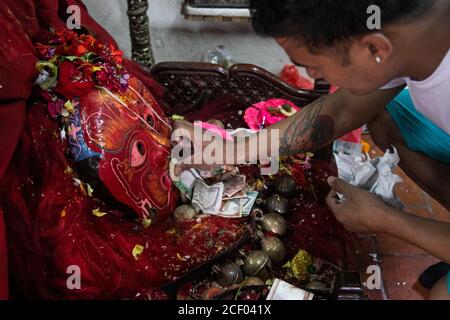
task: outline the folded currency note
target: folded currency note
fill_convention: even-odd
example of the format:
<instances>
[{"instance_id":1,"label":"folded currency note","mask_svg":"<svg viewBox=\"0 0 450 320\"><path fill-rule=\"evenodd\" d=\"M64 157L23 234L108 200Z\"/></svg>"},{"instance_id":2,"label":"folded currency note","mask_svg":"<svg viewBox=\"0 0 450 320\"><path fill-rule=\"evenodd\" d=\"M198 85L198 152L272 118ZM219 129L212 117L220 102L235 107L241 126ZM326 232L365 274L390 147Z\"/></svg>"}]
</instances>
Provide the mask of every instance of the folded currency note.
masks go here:
<instances>
[{"instance_id":1,"label":"folded currency note","mask_svg":"<svg viewBox=\"0 0 450 320\"><path fill-rule=\"evenodd\" d=\"M195 181L198 179L203 181L198 172L194 169L190 169L181 173L180 177L180 181L173 182L183 195L185 195L188 199L192 199L192 195Z\"/></svg>"},{"instance_id":2,"label":"folded currency note","mask_svg":"<svg viewBox=\"0 0 450 320\"><path fill-rule=\"evenodd\" d=\"M240 198L223 201L219 214L219 216L230 218L239 218L244 217L249 215L258 196L258 192L253 191L246 193L246 198Z\"/></svg>"},{"instance_id":3,"label":"folded currency note","mask_svg":"<svg viewBox=\"0 0 450 320\"><path fill-rule=\"evenodd\" d=\"M227 174L223 174L221 179L224 184L224 197L232 198L233 196L244 189L246 184L246 177L245 175L241 175L231 174L225 173Z\"/></svg>"},{"instance_id":4,"label":"folded currency note","mask_svg":"<svg viewBox=\"0 0 450 320\"><path fill-rule=\"evenodd\" d=\"M266 299L267 300L313 300L314 294L296 287L284 281L279 279L275 279L270 291Z\"/></svg>"},{"instance_id":5,"label":"folded currency note","mask_svg":"<svg viewBox=\"0 0 450 320\"><path fill-rule=\"evenodd\" d=\"M205 214L210 214L215 215L219 213L222 205L222 197L224 188L224 184L220 182L209 187L203 180L196 179L193 186L192 199L192 206L193 206Z\"/></svg>"}]
</instances>

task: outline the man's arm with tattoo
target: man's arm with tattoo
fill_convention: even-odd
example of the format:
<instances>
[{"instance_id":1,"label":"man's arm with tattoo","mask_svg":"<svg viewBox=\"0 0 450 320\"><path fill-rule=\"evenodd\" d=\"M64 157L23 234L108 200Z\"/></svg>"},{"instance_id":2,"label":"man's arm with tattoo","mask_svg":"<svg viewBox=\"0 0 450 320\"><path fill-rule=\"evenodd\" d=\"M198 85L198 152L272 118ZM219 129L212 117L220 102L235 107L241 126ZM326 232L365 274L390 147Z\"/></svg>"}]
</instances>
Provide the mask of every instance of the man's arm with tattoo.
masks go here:
<instances>
[{"instance_id":1,"label":"man's arm with tattoo","mask_svg":"<svg viewBox=\"0 0 450 320\"><path fill-rule=\"evenodd\" d=\"M386 90L378 90L366 96L356 96L345 90L339 90L334 94L322 97L307 106L293 116L278 123L266 129L270 130L278 130L280 138L280 155L290 155L310 151L314 151L325 146L349 132L360 127L374 118L385 106L390 101L401 91L402 87ZM237 163L253 160L258 157L257 150L249 150L247 146L245 155L241 154L237 154ZM258 150L260 154L272 155L269 142L265 150ZM248 139L259 139L258 134ZM252 145L249 141L245 141L248 145Z\"/></svg>"},{"instance_id":2,"label":"man's arm with tattoo","mask_svg":"<svg viewBox=\"0 0 450 320\"><path fill-rule=\"evenodd\" d=\"M222 149L224 162L212 165L204 163L195 165L192 156L182 163L177 165L176 172L180 173L184 170L193 167L206 170L222 164L234 165L259 160L260 154L270 157L274 154L279 155L291 155L316 150L331 143L336 139L372 120L386 105L390 101L401 91L402 87L394 89L377 91L365 96L356 96L344 90L339 90L334 94L322 97L304 108L293 116L283 120L268 128L268 141L262 138L259 144L260 134L256 134L245 139L239 140L232 146L234 150L227 149L227 145L223 143L216 150ZM277 130L280 141L275 143L280 150L271 150L272 144L270 130ZM178 122L178 128L183 128L193 136L193 124ZM230 159L226 155L231 152L235 156Z\"/></svg>"},{"instance_id":3,"label":"man's arm with tattoo","mask_svg":"<svg viewBox=\"0 0 450 320\"><path fill-rule=\"evenodd\" d=\"M280 154L285 155L296 154L310 150L314 150L317 149L333 140L335 133L335 124L333 119L330 114L324 112L324 106L330 103L334 106L335 104L335 96L323 96L314 103L306 108L293 119L282 136L280 143Z\"/></svg>"}]
</instances>

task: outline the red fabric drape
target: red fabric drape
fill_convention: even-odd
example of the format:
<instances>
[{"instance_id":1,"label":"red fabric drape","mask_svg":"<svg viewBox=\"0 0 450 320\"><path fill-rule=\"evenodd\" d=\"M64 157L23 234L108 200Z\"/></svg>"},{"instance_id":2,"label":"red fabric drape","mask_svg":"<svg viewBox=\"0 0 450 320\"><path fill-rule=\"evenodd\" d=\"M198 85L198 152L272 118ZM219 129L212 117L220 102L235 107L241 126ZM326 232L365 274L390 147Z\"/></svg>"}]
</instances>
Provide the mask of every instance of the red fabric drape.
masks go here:
<instances>
[{"instance_id":1,"label":"red fabric drape","mask_svg":"<svg viewBox=\"0 0 450 320\"><path fill-rule=\"evenodd\" d=\"M189 232L189 226L185 226L178 244L176 235L153 233L149 235L135 231L132 222L117 218L97 220L91 215L81 213L89 212L93 205L91 200L86 200L74 187L70 177L62 174L67 162L62 147L50 134L55 131L55 124L48 119L41 108L31 108L33 112L25 113L36 74L35 68L36 56L33 43L44 37L50 26L57 31L65 27L66 7L73 4L80 6L82 27L102 41L115 44L111 36L89 16L81 0L3 0L0 9L0 179L9 181L1 189L11 196L10 202L0 198L0 203L13 203L10 211L7 206L0 208L0 298L8 298L8 282L5 231L3 213L17 213L9 216L8 231L15 234L16 246L9 247L22 249L9 255L12 265L21 265L26 272L20 273L21 288L27 288L31 297L63 298L53 289L64 287L65 283L56 283L59 270L63 272L68 260L72 259L90 273L83 273L83 277L94 285L86 289L74 298L127 297L138 287L149 288L168 279L161 279L162 273L158 266L171 265L156 254L161 252L160 243L167 243L168 257L173 260L172 265L183 264L183 269L172 271L178 275L208 259L214 255L215 245L208 250L208 241L217 242L224 247L238 238L238 233L242 232L235 222L208 219L201 227L202 232L196 231ZM327 239L328 235L343 234L325 207L316 216L325 218L311 222L311 229L318 224L325 226L318 233L316 229L310 232ZM338 251L326 242L317 254L313 249L318 248L317 241L310 245L312 236L302 239L297 239L296 243L318 255L334 261ZM143 82L157 96L162 94L162 89L133 62L125 61L126 68ZM144 244L146 239L149 243L139 261L134 264L129 263L131 250L136 243ZM71 227L74 235L83 242L74 247L71 243L73 238L58 238ZM210 106L202 110L204 117L217 116L218 110ZM46 189L40 189L32 182L24 183L27 177L31 177ZM16 149L15 164L4 174ZM310 208L300 208L300 214L310 215ZM71 205L65 209L66 197L71 194ZM111 279L105 278L100 287L98 280L106 275L111 275ZM52 274L44 273L53 267L56 271ZM38 242L31 237L49 239ZM36 212L41 213L36 224ZM52 289L47 286L49 279L52 283ZM18 148L19 136L23 140ZM118 274L118 270L124 270L124 274ZM63 211L68 213L62 220ZM223 234L223 230L228 230L229 234ZM191 257L187 261L182 255ZM110 264L113 259L117 264ZM28 122L24 122L27 114ZM32 193L39 190L39 194ZM136 269L129 269L136 265Z\"/></svg>"},{"instance_id":2,"label":"red fabric drape","mask_svg":"<svg viewBox=\"0 0 450 320\"><path fill-rule=\"evenodd\" d=\"M33 83L36 76L35 65L37 61L33 44L37 40L51 28L58 30L65 28L67 5L78 5L81 10L81 26L86 29L104 42L115 43L109 34L90 17L83 3L79 0L3 0L0 9L0 149L0 179L1 179L15 150L24 125L26 104L31 92ZM0 210L0 299L6 299L8 295L8 280L5 232L2 207ZM142 72L132 62L127 62L127 67L140 76ZM145 85L156 87L150 79L144 79Z\"/></svg>"},{"instance_id":3,"label":"red fabric drape","mask_svg":"<svg viewBox=\"0 0 450 320\"><path fill-rule=\"evenodd\" d=\"M6 0L0 8L0 148L0 263L0 298L8 298L7 247L10 251L9 262L14 271L9 276L14 297L21 298L61 299L66 298L84 299L146 297L163 298L164 294L155 288L173 280L214 257L231 244L237 242L246 230L245 225L219 218L208 218L198 222L174 223L170 221L159 229L143 229L137 222L124 218L121 213L102 206L98 202L82 193L80 188L74 185L73 176L65 170L71 165L65 154L66 143L58 138L59 131L58 124L49 117L44 107L32 98L33 83L37 75L35 70L36 54L33 44L40 41L47 42L49 26L57 31L65 28L66 11L67 5L80 5L82 27L102 42L116 45L112 38L89 16L80 0L25 0L18 3L13 0ZM162 89L135 63L125 60L124 64L130 74L139 78L156 97L162 95ZM66 283L67 275L66 270L69 265L80 266L82 282L82 290L71 290ZM99 207L109 215L104 218L97 218L90 212ZM139 247L143 250L134 257L134 249ZM8 247L5 241L5 228L8 233Z\"/></svg>"}]
</instances>

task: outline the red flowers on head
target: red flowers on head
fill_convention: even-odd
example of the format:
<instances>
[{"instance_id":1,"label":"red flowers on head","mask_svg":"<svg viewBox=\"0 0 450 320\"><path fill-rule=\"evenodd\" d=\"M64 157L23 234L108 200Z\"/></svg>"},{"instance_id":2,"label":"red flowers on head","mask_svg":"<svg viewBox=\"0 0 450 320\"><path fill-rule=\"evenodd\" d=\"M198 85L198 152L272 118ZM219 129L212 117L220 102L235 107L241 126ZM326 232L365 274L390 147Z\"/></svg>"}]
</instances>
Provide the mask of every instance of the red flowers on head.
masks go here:
<instances>
[{"instance_id":1,"label":"red flowers on head","mask_svg":"<svg viewBox=\"0 0 450 320\"><path fill-rule=\"evenodd\" d=\"M79 35L72 31L67 30L65 31L56 33L53 39L47 44L37 44L36 48L39 53L41 60L50 62L58 67L58 77L56 87L49 88L50 91L58 94L69 100L75 97L83 96L94 90L96 85L101 86L113 91L119 91L123 92L127 90L129 76L122 66L123 58L123 54L121 50L117 50L112 44L105 44L98 41L91 35ZM52 105L51 109L53 114L56 108ZM46 74L41 74L44 79Z\"/></svg>"},{"instance_id":2,"label":"red flowers on head","mask_svg":"<svg viewBox=\"0 0 450 320\"><path fill-rule=\"evenodd\" d=\"M94 89L94 81L91 79L84 79L83 73L76 69L74 64L68 61L65 61L60 64L59 71L59 75L58 84L55 91L63 96L67 99L72 99L73 97L86 95Z\"/></svg>"}]
</instances>

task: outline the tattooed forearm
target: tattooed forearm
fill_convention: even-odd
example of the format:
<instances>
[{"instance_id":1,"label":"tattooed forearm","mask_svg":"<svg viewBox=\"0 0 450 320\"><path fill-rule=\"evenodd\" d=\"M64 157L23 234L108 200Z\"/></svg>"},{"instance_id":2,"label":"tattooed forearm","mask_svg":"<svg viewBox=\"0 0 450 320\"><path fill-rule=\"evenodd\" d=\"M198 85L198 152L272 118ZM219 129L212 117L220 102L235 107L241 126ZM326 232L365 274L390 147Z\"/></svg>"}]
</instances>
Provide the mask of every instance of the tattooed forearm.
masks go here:
<instances>
[{"instance_id":1,"label":"tattooed forearm","mask_svg":"<svg viewBox=\"0 0 450 320\"><path fill-rule=\"evenodd\" d=\"M332 119L328 114L323 114L323 110L329 96L324 96L309 106L303 109L296 117L286 130L281 140L280 149L280 155L289 155L296 154L308 151L312 151L320 148L331 142L334 137L335 132L334 123Z\"/></svg>"}]
</instances>

